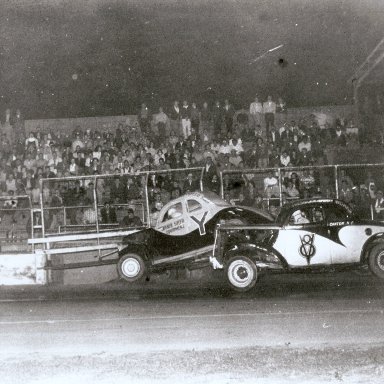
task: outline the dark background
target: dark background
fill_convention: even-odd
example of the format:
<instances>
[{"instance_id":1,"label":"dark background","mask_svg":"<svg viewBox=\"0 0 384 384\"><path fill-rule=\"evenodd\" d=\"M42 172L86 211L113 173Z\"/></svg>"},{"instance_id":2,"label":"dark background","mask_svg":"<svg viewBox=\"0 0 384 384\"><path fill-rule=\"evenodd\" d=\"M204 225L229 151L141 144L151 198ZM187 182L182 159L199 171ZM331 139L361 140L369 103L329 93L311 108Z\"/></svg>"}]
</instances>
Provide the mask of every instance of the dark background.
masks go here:
<instances>
[{"instance_id":1,"label":"dark background","mask_svg":"<svg viewBox=\"0 0 384 384\"><path fill-rule=\"evenodd\" d=\"M264 100L269 93L275 98L280 95L292 106L347 104L352 103L352 86L347 81L384 35L384 1L376 0L312 1L308 0L192 1L113 1L91 0L10 1L2 0L0 6L0 110L20 108L25 118L64 117L114 115L136 113L141 103L146 102L153 110L162 104L166 107L175 99L202 101L229 98L237 108L247 107L257 93ZM282 44L282 48L264 55L268 50Z\"/></svg>"}]
</instances>

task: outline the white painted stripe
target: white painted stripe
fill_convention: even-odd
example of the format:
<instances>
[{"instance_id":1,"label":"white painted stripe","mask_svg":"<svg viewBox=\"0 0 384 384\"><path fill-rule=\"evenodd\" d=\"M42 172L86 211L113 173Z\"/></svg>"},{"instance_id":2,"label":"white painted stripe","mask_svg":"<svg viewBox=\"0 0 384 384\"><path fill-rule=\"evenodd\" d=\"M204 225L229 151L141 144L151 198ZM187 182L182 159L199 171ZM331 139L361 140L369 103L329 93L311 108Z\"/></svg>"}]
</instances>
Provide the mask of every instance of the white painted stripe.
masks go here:
<instances>
[{"instance_id":1,"label":"white painted stripe","mask_svg":"<svg viewBox=\"0 0 384 384\"><path fill-rule=\"evenodd\" d=\"M132 317L102 318L80 319L56 319L34 320L12 321L1 321L0 325L45 324L77 323L86 322L93 322L130 321L157 320L187 319L210 318L248 317L273 316L285 316L312 315L359 314L379 314L384 315L384 310L374 309L365 310L357 309L352 309L350 310L336 310L314 311L297 311L287 312L281 311L277 312L243 313L228 313L218 314L184 315L152 316L142 317L144 316Z\"/></svg>"}]
</instances>

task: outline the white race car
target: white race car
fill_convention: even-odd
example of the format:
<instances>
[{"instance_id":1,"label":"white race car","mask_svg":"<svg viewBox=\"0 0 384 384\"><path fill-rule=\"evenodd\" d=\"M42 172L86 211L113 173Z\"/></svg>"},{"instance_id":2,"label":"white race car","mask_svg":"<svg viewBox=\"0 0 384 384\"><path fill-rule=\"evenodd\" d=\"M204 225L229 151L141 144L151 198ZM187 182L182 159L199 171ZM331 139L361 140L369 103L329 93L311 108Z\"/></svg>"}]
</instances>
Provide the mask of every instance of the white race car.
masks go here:
<instances>
[{"instance_id":1,"label":"white race car","mask_svg":"<svg viewBox=\"0 0 384 384\"><path fill-rule=\"evenodd\" d=\"M284 205L274 224L251 226L221 226L218 232L219 241L221 245L215 252L216 260L225 267L228 281L235 290L244 291L251 289L256 283L260 272L274 271L287 272L300 270L305 271L354 268L368 265L371 272L384 280L384 223L376 221L359 219L348 205L340 200L324 199L312 199L314 200L298 201ZM234 240L233 235L228 236L235 231L243 235ZM265 235L260 241L260 234Z\"/></svg>"}]
</instances>

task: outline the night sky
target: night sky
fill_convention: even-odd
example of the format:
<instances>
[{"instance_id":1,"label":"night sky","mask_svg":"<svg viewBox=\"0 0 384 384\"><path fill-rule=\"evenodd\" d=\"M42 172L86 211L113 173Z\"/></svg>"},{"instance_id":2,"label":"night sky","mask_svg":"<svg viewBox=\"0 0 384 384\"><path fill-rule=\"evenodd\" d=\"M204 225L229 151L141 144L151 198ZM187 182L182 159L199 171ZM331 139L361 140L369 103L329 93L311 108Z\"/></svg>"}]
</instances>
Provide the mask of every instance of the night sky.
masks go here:
<instances>
[{"instance_id":1,"label":"night sky","mask_svg":"<svg viewBox=\"0 0 384 384\"><path fill-rule=\"evenodd\" d=\"M112 115L136 113L141 103L146 102L154 111L160 105L168 107L174 99L186 99L197 102L230 99L237 108L247 107L257 93L264 100L269 93L276 99L280 94L290 106L312 105L351 104L352 88L347 82L357 68L384 36L384 0L342 0L326 1L282 0L218 1L214 0L166 1L38 0L2 0L0 6L0 110L20 108L26 118L44 118ZM279 49L267 52L282 45Z\"/></svg>"}]
</instances>

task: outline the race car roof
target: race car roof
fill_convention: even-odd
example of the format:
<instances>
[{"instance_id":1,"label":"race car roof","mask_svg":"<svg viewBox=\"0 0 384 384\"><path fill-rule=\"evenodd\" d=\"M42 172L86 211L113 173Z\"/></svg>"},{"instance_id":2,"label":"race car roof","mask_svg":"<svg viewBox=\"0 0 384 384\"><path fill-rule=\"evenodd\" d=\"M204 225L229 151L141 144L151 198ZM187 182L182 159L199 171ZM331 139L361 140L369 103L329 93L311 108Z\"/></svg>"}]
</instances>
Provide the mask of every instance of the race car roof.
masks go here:
<instances>
[{"instance_id":1,"label":"race car roof","mask_svg":"<svg viewBox=\"0 0 384 384\"><path fill-rule=\"evenodd\" d=\"M325 204L332 204L337 205L345 209L349 214L353 214L353 209L349 205L343 201L336 199L314 198L315 199L297 200L288 203L283 206L277 219L277 222L281 222L288 215L291 210L299 209L309 205L318 204L318 205Z\"/></svg>"},{"instance_id":2,"label":"race car roof","mask_svg":"<svg viewBox=\"0 0 384 384\"><path fill-rule=\"evenodd\" d=\"M205 201L205 202L213 204L217 206L224 207L228 207L232 205L222 199L216 194L213 192L209 191L205 191L203 192L193 192L187 193L182 197L192 197L199 198Z\"/></svg>"}]
</instances>

